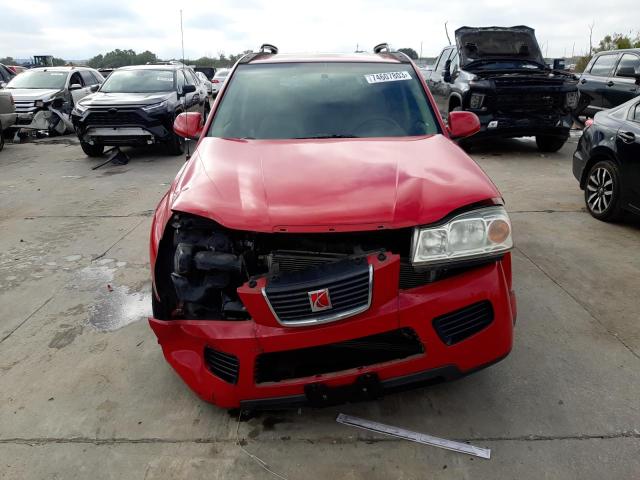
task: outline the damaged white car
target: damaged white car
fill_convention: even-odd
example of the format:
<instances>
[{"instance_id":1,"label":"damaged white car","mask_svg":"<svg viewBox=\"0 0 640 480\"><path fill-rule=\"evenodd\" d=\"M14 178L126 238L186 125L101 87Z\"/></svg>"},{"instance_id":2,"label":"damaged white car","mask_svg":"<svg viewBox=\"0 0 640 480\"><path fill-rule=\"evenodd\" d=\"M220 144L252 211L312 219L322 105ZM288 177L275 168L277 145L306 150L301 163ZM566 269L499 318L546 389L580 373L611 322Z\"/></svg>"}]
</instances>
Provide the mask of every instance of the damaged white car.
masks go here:
<instances>
[{"instance_id":1,"label":"damaged white car","mask_svg":"<svg viewBox=\"0 0 640 480\"><path fill-rule=\"evenodd\" d=\"M46 67L31 69L13 78L5 88L12 92L18 119L12 130L19 134L29 130L46 131L50 135L59 135L74 131L69 116L71 111L76 103L85 96L96 91L104 80L103 76L96 70L84 67Z\"/></svg>"}]
</instances>

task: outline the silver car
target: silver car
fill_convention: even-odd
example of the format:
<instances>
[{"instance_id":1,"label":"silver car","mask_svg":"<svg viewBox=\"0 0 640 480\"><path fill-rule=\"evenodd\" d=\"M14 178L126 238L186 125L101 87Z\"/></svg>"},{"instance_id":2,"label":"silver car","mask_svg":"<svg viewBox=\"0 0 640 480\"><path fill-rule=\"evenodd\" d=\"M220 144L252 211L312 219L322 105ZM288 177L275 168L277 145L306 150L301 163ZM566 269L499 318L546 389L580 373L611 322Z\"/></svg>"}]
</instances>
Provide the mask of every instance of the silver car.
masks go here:
<instances>
[{"instance_id":1,"label":"silver car","mask_svg":"<svg viewBox=\"0 0 640 480\"><path fill-rule=\"evenodd\" d=\"M222 88L230 71L231 70L222 68L217 70L212 81L212 95L215 97Z\"/></svg>"},{"instance_id":2,"label":"silver car","mask_svg":"<svg viewBox=\"0 0 640 480\"><path fill-rule=\"evenodd\" d=\"M101 74L96 70L84 67L45 67L31 69L15 77L6 85L5 89L12 93L18 118L14 128L37 130L48 130L50 134L56 133L60 134L74 130L69 118L69 114L77 102L89 94L96 91L104 80Z\"/></svg>"},{"instance_id":3,"label":"silver car","mask_svg":"<svg viewBox=\"0 0 640 480\"><path fill-rule=\"evenodd\" d=\"M212 85L211 81L209 81L204 73L197 71L199 72L195 72L197 76L205 87L208 95L211 96L212 94Z\"/></svg>"}]
</instances>

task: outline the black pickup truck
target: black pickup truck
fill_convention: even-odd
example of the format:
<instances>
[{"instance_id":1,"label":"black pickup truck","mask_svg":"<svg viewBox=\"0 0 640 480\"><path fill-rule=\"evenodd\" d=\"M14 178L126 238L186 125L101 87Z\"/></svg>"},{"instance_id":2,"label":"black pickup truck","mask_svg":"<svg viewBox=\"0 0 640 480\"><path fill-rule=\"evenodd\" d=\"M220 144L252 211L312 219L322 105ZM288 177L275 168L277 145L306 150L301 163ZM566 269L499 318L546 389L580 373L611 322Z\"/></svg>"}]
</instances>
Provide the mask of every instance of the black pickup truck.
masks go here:
<instances>
[{"instance_id":1,"label":"black pickup truck","mask_svg":"<svg viewBox=\"0 0 640 480\"><path fill-rule=\"evenodd\" d=\"M510 27L463 27L456 30L455 35L456 44L443 49L426 81L444 119L452 110L467 110L477 114L482 125L478 137L511 137L534 136L540 151L551 152L559 150L567 140L572 122L572 112L578 105L577 78L568 72L550 69L545 63L533 29L525 26Z\"/></svg>"}]
</instances>

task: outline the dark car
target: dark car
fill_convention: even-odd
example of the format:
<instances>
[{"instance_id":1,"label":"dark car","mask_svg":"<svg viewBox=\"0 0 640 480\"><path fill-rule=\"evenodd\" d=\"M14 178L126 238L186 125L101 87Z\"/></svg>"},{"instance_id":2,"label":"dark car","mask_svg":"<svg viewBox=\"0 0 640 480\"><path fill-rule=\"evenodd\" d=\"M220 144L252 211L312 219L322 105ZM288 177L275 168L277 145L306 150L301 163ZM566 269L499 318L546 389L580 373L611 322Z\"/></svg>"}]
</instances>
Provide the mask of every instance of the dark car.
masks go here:
<instances>
[{"instance_id":1,"label":"dark car","mask_svg":"<svg viewBox=\"0 0 640 480\"><path fill-rule=\"evenodd\" d=\"M456 110L465 110L478 114L482 128L478 137L510 137L535 136L538 147L541 151L558 151L567 140L572 122L572 110L578 105L577 78L570 73L551 69L545 64L533 29L525 26L507 27L462 27L455 31L456 45L446 47L437 59L435 66L428 76L427 83L444 119L449 112Z\"/></svg>"},{"instance_id":2,"label":"dark car","mask_svg":"<svg viewBox=\"0 0 640 480\"><path fill-rule=\"evenodd\" d=\"M624 211L640 214L640 96L613 109L597 113L592 121L588 121L573 158L573 172L585 194L586 206L591 215L600 220L609 221L620 219Z\"/></svg>"},{"instance_id":3,"label":"dark car","mask_svg":"<svg viewBox=\"0 0 640 480\"><path fill-rule=\"evenodd\" d=\"M580 77L579 83L580 99L580 111L590 116L599 111L615 107L635 97L640 95L640 49L619 50L602 52L595 54Z\"/></svg>"},{"instance_id":4,"label":"dark car","mask_svg":"<svg viewBox=\"0 0 640 480\"><path fill-rule=\"evenodd\" d=\"M184 140L173 133L172 125L176 116L183 112L200 112L205 119L210 108L205 88L192 70L181 64L165 64L122 67L112 72L97 92L77 103L72 113L72 120L84 152L89 156L101 156L106 146L166 144L169 153L178 155L184 152Z\"/></svg>"},{"instance_id":5,"label":"dark car","mask_svg":"<svg viewBox=\"0 0 640 480\"><path fill-rule=\"evenodd\" d=\"M16 73L3 64L0 63L0 88L4 88L5 85L12 79L16 76Z\"/></svg>"},{"instance_id":6,"label":"dark car","mask_svg":"<svg viewBox=\"0 0 640 480\"><path fill-rule=\"evenodd\" d=\"M211 81L214 77L216 72L216 68L212 67L201 67L199 66L194 68L195 73L196 72L200 72L204 73L207 78L207 79Z\"/></svg>"}]
</instances>

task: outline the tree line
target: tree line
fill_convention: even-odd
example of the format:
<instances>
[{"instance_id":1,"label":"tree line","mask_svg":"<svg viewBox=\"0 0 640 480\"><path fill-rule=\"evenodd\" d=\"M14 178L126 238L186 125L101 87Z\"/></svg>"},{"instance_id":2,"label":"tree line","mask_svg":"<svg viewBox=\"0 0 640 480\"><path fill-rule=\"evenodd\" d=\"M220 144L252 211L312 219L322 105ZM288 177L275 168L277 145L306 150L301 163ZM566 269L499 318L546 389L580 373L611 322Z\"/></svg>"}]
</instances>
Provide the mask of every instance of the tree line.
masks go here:
<instances>
[{"instance_id":1,"label":"tree line","mask_svg":"<svg viewBox=\"0 0 640 480\"><path fill-rule=\"evenodd\" d=\"M93 68L116 68L129 65L137 65L149 63L154 63L160 60L156 54L147 50L138 54L132 49L124 50L117 49L107 53L96 55L87 61L87 65ZM185 64L198 66L229 67L236 63L236 61L246 53L252 52L248 50L242 53L229 55L228 57L223 53L219 53L217 57L208 57L206 56L195 59L184 59ZM182 61L182 59L172 58L171 60L175 60Z\"/></svg>"},{"instance_id":2,"label":"tree line","mask_svg":"<svg viewBox=\"0 0 640 480\"><path fill-rule=\"evenodd\" d=\"M595 53L605 51L635 48L640 48L640 33L633 37L627 34L614 33L614 34L605 36L599 43L597 47L589 46L590 50L587 55L580 57L576 64L575 72L583 72L586 67Z\"/></svg>"}]
</instances>

